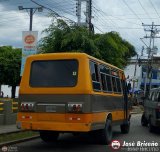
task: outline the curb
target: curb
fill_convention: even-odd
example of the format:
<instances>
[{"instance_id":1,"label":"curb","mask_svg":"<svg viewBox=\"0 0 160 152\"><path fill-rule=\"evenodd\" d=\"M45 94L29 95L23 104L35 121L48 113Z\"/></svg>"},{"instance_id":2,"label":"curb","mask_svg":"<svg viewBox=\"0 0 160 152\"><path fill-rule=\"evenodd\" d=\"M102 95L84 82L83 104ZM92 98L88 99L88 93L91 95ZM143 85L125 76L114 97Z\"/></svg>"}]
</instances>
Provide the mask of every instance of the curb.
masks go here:
<instances>
[{"instance_id":1,"label":"curb","mask_svg":"<svg viewBox=\"0 0 160 152\"><path fill-rule=\"evenodd\" d=\"M130 114L143 114L143 112L139 113L140 112L130 112Z\"/></svg>"},{"instance_id":2,"label":"curb","mask_svg":"<svg viewBox=\"0 0 160 152\"><path fill-rule=\"evenodd\" d=\"M8 142L0 143L0 148L4 146L12 145L15 144L27 141L36 139L40 137L41 136L37 135L35 136L29 137L17 140L10 141Z\"/></svg>"},{"instance_id":3,"label":"curb","mask_svg":"<svg viewBox=\"0 0 160 152\"><path fill-rule=\"evenodd\" d=\"M139 114L136 112L130 112L130 114Z\"/></svg>"}]
</instances>

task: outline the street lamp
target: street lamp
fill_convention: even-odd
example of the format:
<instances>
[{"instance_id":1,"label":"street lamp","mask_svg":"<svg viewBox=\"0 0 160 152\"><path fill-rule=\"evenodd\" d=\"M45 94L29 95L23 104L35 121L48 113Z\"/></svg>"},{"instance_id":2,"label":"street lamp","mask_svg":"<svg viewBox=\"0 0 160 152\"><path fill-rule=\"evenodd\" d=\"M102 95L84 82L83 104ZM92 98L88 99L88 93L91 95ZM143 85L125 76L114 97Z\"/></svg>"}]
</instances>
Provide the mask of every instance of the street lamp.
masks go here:
<instances>
[{"instance_id":1,"label":"street lamp","mask_svg":"<svg viewBox=\"0 0 160 152\"><path fill-rule=\"evenodd\" d=\"M39 11L37 12L42 12L43 11L43 7L31 8L25 8L22 6L18 6L19 11L20 10L25 10L23 9L28 10L30 10L30 20L29 31L32 31L32 28L33 16L37 9Z\"/></svg>"}]
</instances>

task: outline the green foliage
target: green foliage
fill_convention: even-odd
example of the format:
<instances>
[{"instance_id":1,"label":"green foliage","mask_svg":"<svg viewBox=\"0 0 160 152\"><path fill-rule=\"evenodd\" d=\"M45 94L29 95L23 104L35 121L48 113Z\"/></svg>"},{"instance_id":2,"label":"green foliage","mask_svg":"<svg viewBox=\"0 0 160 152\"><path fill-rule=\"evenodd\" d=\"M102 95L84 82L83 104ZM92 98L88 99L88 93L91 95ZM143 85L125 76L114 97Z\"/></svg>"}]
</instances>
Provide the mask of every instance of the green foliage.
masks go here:
<instances>
[{"instance_id":1,"label":"green foliage","mask_svg":"<svg viewBox=\"0 0 160 152\"><path fill-rule=\"evenodd\" d=\"M41 39L39 46L39 50L40 50L45 53L66 52L84 52L90 55L98 58L121 68L124 68L127 64L127 60L133 56L136 55L135 48L130 43L123 39L121 37L117 32L111 32L103 34L95 34L89 33L87 28L83 27L73 26L69 25L65 22L62 20L57 20L57 22L53 21L49 28L45 29L44 32L48 35Z\"/></svg>"},{"instance_id":2,"label":"green foliage","mask_svg":"<svg viewBox=\"0 0 160 152\"><path fill-rule=\"evenodd\" d=\"M21 140L27 138L34 137L39 135L38 132L28 131L24 131L20 132L7 134L5 134L2 136L1 134L0 139L0 143L9 142L17 140Z\"/></svg>"},{"instance_id":3,"label":"green foliage","mask_svg":"<svg viewBox=\"0 0 160 152\"><path fill-rule=\"evenodd\" d=\"M19 84L20 80L20 73L21 57L21 50L19 49L13 48L10 46L4 46L0 47L0 84L4 84L12 86L17 86Z\"/></svg>"}]
</instances>

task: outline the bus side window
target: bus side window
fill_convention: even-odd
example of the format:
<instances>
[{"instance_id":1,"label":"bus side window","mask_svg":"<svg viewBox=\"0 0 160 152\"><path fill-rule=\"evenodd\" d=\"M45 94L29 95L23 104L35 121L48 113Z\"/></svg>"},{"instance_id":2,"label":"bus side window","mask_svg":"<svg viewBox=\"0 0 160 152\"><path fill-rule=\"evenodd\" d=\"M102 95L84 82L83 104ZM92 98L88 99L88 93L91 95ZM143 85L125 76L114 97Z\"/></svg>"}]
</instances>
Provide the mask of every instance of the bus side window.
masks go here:
<instances>
[{"instance_id":1,"label":"bus side window","mask_svg":"<svg viewBox=\"0 0 160 152\"><path fill-rule=\"evenodd\" d=\"M121 93L122 91L121 83L119 78L116 78L117 88L118 93Z\"/></svg>"},{"instance_id":2,"label":"bus side window","mask_svg":"<svg viewBox=\"0 0 160 152\"><path fill-rule=\"evenodd\" d=\"M113 86L112 84L113 87L113 91L116 92L117 92L117 89L116 78L112 76L112 82Z\"/></svg>"},{"instance_id":3,"label":"bus side window","mask_svg":"<svg viewBox=\"0 0 160 152\"><path fill-rule=\"evenodd\" d=\"M95 62L90 61L90 71L92 80L93 88L95 91L100 91L101 89L100 81L99 77L99 73L98 66Z\"/></svg>"},{"instance_id":4,"label":"bus side window","mask_svg":"<svg viewBox=\"0 0 160 152\"><path fill-rule=\"evenodd\" d=\"M111 82L110 69L104 65L100 65L99 68L100 66L100 72L102 84L103 91L112 92L112 86Z\"/></svg>"},{"instance_id":5,"label":"bus side window","mask_svg":"<svg viewBox=\"0 0 160 152\"><path fill-rule=\"evenodd\" d=\"M106 75L106 80L109 93L110 92L112 92L112 85L111 76L110 75Z\"/></svg>"},{"instance_id":6,"label":"bus side window","mask_svg":"<svg viewBox=\"0 0 160 152\"><path fill-rule=\"evenodd\" d=\"M111 75L112 73L112 82L113 86L112 84L113 88L113 91L116 93L122 93L122 84L120 78L119 72L113 69Z\"/></svg>"},{"instance_id":7,"label":"bus side window","mask_svg":"<svg viewBox=\"0 0 160 152\"><path fill-rule=\"evenodd\" d=\"M107 91L106 80L105 74L102 74L101 72L101 76L102 88L104 91Z\"/></svg>"}]
</instances>

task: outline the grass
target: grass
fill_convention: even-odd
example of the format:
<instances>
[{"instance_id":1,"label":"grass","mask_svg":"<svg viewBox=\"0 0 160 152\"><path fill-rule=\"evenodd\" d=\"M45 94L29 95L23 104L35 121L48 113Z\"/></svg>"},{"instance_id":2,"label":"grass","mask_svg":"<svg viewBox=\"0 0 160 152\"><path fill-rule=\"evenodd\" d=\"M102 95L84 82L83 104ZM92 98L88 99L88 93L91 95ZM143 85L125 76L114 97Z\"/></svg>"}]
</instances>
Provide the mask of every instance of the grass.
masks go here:
<instances>
[{"instance_id":1,"label":"grass","mask_svg":"<svg viewBox=\"0 0 160 152\"><path fill-rule=\"evenodd\" d=\"M0 98L0 101L12 101L12 99L10 98Z\"/></svg>"},{"instance_id":2,"label":"grass","mask_svg":"<svg viewBox=\"0 0 160 152\"><path fill-rule=\"evenodd\" d=\"M0 135L0 143L12 141L22 139L29 137L32 137L40 134L38 132L28 131L23 131L25 132L20 132L16 133L6 134Z\"/></svg>"}]
</instances>

